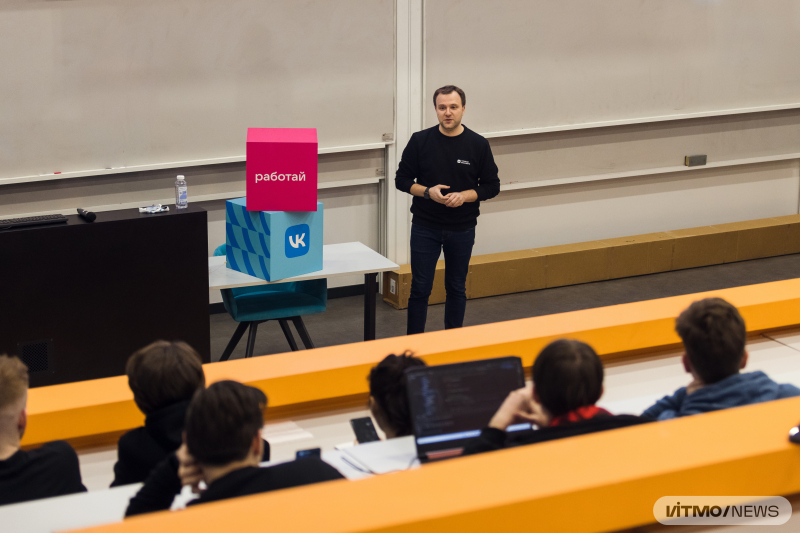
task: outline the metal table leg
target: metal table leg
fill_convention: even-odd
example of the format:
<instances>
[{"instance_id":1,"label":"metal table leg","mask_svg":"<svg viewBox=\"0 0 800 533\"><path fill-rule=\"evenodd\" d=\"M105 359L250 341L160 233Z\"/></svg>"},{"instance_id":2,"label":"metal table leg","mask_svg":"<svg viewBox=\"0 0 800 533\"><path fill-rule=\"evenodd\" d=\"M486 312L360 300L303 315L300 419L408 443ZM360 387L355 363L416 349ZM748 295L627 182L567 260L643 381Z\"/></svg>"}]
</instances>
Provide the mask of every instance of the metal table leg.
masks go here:
<instances>
[{"instance_id":1,"label":"metal table leg","mask_svg":"<svg viewBox=\"0 0 800 533\"><path fill-rule=\"evenodd\" d=\"M376 303L377 281L377 273L365 274L365 291L364 314L364 341L376 339Z\"/></svg>"}]
</instances>

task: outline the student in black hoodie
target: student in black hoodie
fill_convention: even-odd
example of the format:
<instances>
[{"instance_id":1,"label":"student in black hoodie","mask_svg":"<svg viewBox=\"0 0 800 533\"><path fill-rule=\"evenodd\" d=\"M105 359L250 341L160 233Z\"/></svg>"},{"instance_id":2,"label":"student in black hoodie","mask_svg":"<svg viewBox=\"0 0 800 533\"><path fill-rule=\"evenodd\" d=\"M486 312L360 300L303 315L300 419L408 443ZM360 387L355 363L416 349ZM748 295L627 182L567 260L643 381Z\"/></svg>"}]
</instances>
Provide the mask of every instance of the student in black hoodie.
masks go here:
<instances>
[{"instance_id":1,"label":"student in black hoodie","mask_svg":"<svg viewBox=\"0 0 800 533\"><path fill-rule=\"evenodd\" d=\"M163 460L178 449L181 444L186 413L190 400L196 391L205 387L205 381L200 355L185 342L170 342L159 340L135 352L129 359L126 366L126 372L136 405L145 415L145 425L130 431L121 437L118 444L118 460L114 467L115 477L111 487L144 481L150 472Z\"/></svg>"},{"instance_id":2,"label":"student in black hoodie","mask_svg":"<svg viewBox=\"0 0 800 533\"><path fill-rule=\"evenodd\" d=\"M464 455L500 449L510 445L530 444L645 423L651 419L630 415L614 415L595 405L602 395L604 371L601 360L590 346L580 341L561 339L553 342L544 348L535 360L532 371L533 388L523 388L511 393L479 436L469 441L465 446ZM539 429L517 439L512 444L507 441L506 430L510 425L524 422L535 424Z\"/></svg>"},{"instance_id":3,"label":"student in black hoodie","mask_svg":"<svg viewBox=\"0 0 800 533\"><path fill-rule=\"evenodd\" d=\"M118 460L114 467L115 478L111 485L116 486L142 482L157 465L181 446L186 412L191 399L196 391L205 387L205 381L200 355L185 342L170 342L159 340L134 353L127 362L126 373L136 404L145 415L145 425L130 431L121 437L118 444ZM269 445L265 440L263 460L268 462L270 455Z\"/></svg>"},{"instance_id":4,"label":"student in black hoodie","mask_svg":"<svg viewBox=\"0 0 800 533\"><path fill-rule=\"evenodd\" d=\"M62 441L49 442L36 449L28 450L20 450L20 443L27 425L27 398L29 381L28 370L25 364L16 357L0 356L0 505L10 504L86 491L82 483L78 457L70 445ZM9 526L0 528L4 530L14 528Z\"/></svg>"},{"instance_id":5,"label":"student in black hoodie","mask_svg":"<svg viewBox=\"0 0 800 533\"><path fill-rule=\"evenodd\" d=\"M201 480L208 487L191 505L342 478L336 469L317 458L305 458L265 468L259 467L263 452L264 441L260 437L266 398L260 390L232 381L220 381L195 394L187 412L183 445L152 472L139 492L131 500L125 516L169 509L174 498L186 484L198 493Z\"/></svg>"}]
</instances>

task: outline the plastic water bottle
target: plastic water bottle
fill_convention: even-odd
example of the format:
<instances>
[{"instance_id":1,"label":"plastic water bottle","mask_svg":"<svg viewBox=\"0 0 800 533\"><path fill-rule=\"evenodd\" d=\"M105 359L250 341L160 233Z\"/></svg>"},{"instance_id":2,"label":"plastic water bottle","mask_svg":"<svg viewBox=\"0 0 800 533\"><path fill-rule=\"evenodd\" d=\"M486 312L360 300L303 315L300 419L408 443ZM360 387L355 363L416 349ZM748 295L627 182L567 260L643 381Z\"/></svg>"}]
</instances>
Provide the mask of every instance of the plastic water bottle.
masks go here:
<instances>
[{"instance_id":1,"label":"plastic water bottle","mask_svg":"<svg viewBox=\"0 0 800 533\"><path fill-rule=\"evenodd\" d=\"M187 185L185 179L183 175L178 175L175 184L176 209L183 209L188 207L188 202Z\"/></svg>"}]
</instances>

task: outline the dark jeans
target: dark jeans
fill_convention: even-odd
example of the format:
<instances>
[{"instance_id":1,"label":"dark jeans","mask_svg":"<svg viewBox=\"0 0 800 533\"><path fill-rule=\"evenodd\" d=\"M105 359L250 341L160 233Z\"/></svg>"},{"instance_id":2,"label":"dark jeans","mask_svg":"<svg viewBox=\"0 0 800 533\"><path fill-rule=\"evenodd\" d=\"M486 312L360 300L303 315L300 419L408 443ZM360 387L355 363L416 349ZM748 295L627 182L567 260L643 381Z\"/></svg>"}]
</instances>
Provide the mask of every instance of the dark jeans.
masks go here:
<instances>
[{"instance_id":1,"label":"dark jeans","mask_svg":"<svg viewBox=\"0 0 800 533\"><path fill-rule=\"evenodd\" d=\"M475 236L475 228L461 231L435 230L412 224L410 239L412 282L408 306L407 325L407 334L423 333L425 329L428 301L432 289L436 265L443 248L445 260L445 285L446 293L445 316L445 329L462 328L466 304L466 279Z\"/></svg>"}]
</instances>

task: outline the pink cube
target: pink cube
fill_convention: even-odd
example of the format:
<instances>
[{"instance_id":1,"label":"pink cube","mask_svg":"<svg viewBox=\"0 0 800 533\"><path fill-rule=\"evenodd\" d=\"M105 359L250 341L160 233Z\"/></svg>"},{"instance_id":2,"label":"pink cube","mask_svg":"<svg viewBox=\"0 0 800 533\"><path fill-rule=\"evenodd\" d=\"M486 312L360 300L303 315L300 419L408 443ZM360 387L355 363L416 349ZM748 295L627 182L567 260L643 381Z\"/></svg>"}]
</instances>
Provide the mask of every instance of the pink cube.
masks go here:
<instances>
[{"instance_id":1,"label":"pink cube","mask_svg":"<svg viewBox=\"0 0 800 533\"><path fill-rule=\"evenodd\" d=\"M251 211L317 211L317 166L318 146L316 128L248 128L246 152L246 210Z\"/></svg>"}]
</instances>

